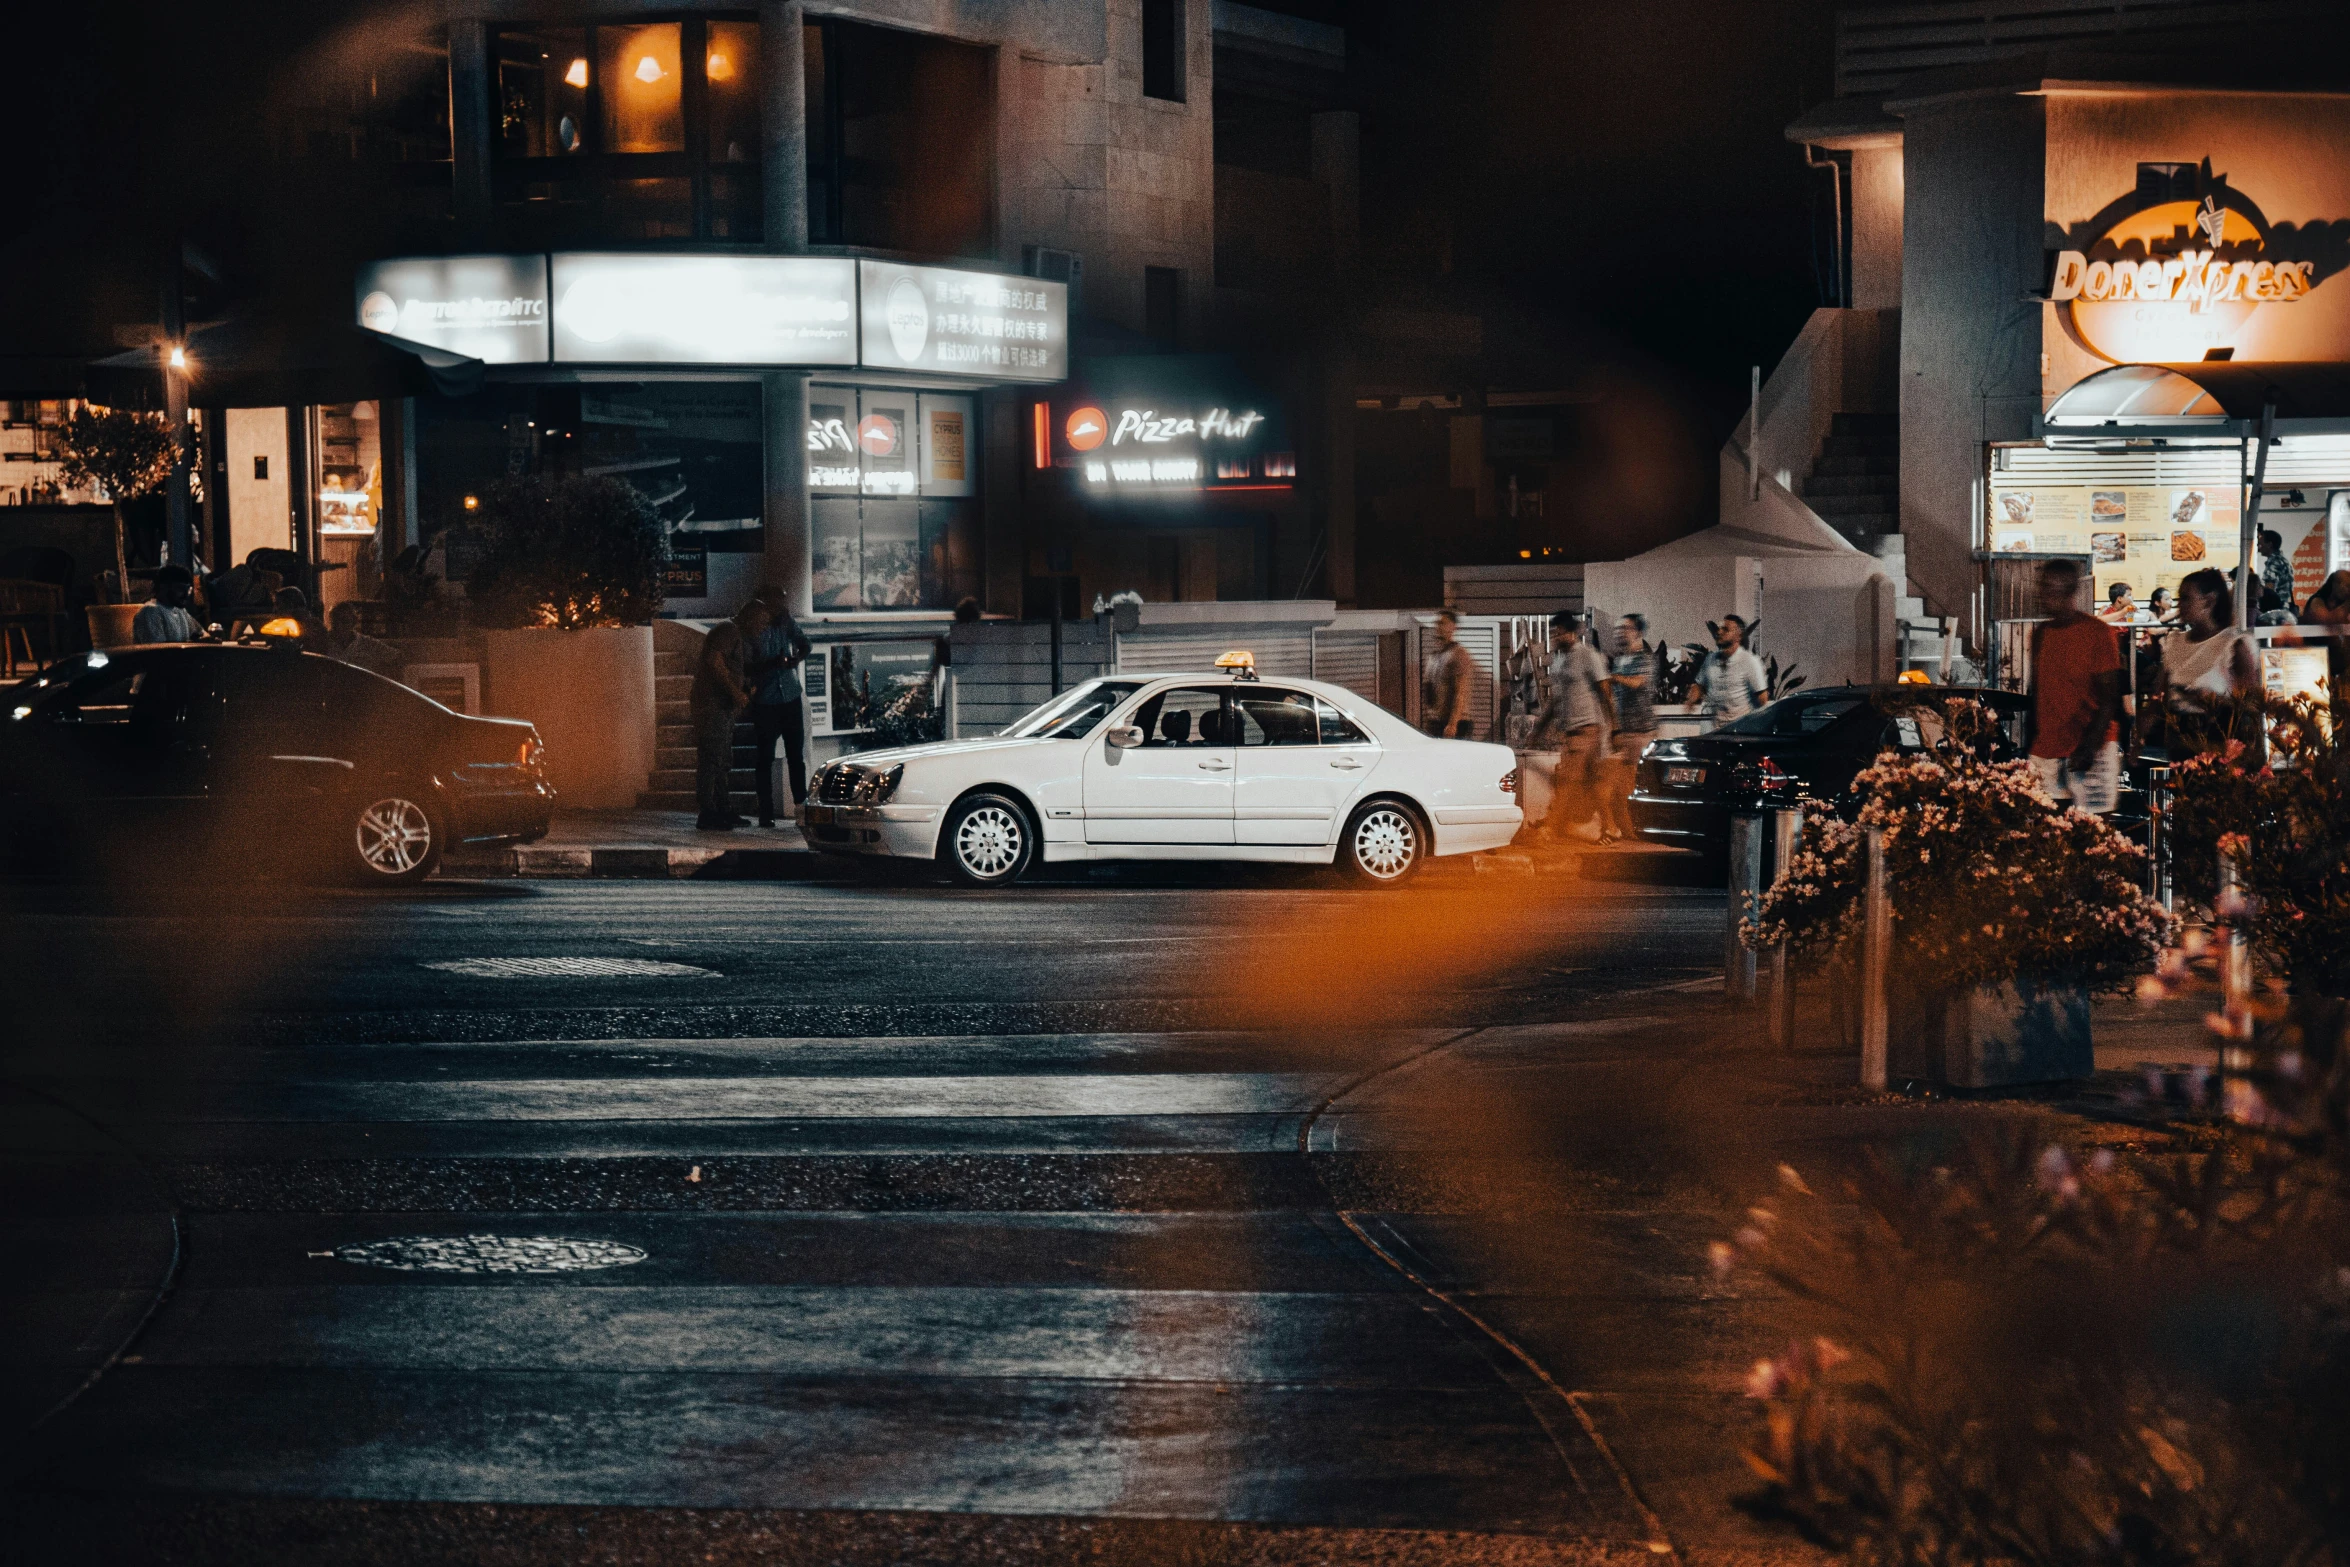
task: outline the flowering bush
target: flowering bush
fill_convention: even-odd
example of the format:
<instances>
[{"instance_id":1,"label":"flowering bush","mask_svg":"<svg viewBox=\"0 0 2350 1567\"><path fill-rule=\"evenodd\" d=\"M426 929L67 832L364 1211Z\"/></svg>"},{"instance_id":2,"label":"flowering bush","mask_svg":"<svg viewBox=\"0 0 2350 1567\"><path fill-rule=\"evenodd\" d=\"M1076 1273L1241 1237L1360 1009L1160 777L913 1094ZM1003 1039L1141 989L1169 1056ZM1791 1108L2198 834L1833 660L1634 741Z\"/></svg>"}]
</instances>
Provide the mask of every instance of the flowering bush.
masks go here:
<instances>
[{"instance_id":1,"label":"flowering bush","mask_svg":"<svg viewBox=\"0 0 2350 1567\"><path fill-rule=\"evenodd\" d=\"M2151 961L2168 933L2168 917L2143 891L2145 854L2098 817L2044 800L2035 789L2028 763L1988 761L1977 744L1992 720L1976 703L1953 703L1944 742L1913 758L1889 751L1854 780L1863 803L1855 821L1825 818L1807 825L1805 847L1757 902L1745 933L1753 946L1787 943L1798 953L1841 954L1860 939L1867 878L1867 828L1883 828L1897 950L1910 969L1953 988L2000 981L2021 974L2112 984Z\"/></svg>"},{"instance_id":2,"label":"flowering bush","mask_svg":"<svg viewBox=\"0 0 2350 1567\"><path fill-rule=\"evenodd\" d=\"M2239 867L2240 885L2255 902L2250 932L2263 957L2299 990L2350 998L2350 750L2327 712L2307 698L2268 703L2269 756L2264 760L2237 739L2184 761L2172 770L2174 794L2170 823L2174 874L2180 890L2204 900L2214 895L2217 862L2224 848Z\"/></svg>"}]
</instances>

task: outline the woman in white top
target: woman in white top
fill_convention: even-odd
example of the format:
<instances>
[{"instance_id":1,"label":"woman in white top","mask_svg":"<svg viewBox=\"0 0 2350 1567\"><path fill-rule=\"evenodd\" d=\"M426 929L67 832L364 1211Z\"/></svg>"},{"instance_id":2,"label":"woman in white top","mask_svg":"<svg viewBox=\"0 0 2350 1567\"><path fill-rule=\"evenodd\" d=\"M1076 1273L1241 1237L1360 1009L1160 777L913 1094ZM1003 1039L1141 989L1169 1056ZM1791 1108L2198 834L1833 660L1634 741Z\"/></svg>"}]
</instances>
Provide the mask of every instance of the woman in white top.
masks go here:
<instances>
[{"instance_id":1,"label":"woman in white top","mask_svg":"<svg viewBox=\"0 0 2350 1567\"><path fill-rule=\"evenodd\" d=\"M2182 735L2177 716L2207 713L2225 701L2252 696L2260 686L2252 634L2232 624L2232 601L2228 581L2222 572L2208 568L2191 573L2179 584L2178 599L2181 630L2163 639L2162 654L2168 708L2173 718L2170 754L2175 759L2203 746L2184 742L2200 727L2190 722Z\"/></svg>"}]
</instances>

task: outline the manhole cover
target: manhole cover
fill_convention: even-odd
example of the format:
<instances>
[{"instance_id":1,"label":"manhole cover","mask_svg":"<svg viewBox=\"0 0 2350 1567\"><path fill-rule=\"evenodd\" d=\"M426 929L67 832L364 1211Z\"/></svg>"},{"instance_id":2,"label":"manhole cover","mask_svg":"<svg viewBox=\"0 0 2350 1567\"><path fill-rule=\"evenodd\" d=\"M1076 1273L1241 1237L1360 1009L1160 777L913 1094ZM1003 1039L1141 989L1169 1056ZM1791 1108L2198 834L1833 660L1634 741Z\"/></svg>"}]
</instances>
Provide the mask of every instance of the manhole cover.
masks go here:
<instances>
[{"instance_id":1,"label":"manhole cover","mask_svg":"<svg viewBox=\"0 0 2350 1567\"><path fill-rule=\"evenodd\" d=\"M332 1256L347 1263L406 1271L475 1274L545 1274L625 1266L643 1261L648 1253L637 1247L609 1241L553 1237L511 1237L491 1235L412 1236L334 1249Z\"/></svg>"},{"instance_id":2,"label":"manhole cover","mask_svg":"<svg viewBox=\"0 0 2350 1567\"><path fill-rule=\"evenodd\" d=\"M484 957L422 963L425 968L474 977L497 978L552 977L718 977L714 970L655 959L583 957Z\"/></svg>"}]
</instances>

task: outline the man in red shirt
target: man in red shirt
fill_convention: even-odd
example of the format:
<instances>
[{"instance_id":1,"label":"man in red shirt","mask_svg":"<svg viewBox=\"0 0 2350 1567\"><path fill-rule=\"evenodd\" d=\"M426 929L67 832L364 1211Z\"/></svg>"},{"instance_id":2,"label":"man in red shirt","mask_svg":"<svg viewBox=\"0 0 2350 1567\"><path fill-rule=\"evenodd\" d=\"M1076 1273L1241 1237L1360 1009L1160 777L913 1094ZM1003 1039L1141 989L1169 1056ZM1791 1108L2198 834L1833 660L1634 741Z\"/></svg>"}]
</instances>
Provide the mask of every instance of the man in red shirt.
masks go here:
<instances>
[{"instance_id":1,"label":"man in red shirt","mask_svg":"<svg viewBox=\"0 0 2350 1567\"><path fill-rule=\"evenodd\" d=\"M2047 560L2039 569L2038 590L2046 619L2033 631L2031 664L2031 707L2028 722L2030 761L2042 794L2097 814L2111 813L2117 800L2119 780L2120 655L2113 627L2079 609L2080 567L2071 560Z\"/></svg>"}]
</instances>

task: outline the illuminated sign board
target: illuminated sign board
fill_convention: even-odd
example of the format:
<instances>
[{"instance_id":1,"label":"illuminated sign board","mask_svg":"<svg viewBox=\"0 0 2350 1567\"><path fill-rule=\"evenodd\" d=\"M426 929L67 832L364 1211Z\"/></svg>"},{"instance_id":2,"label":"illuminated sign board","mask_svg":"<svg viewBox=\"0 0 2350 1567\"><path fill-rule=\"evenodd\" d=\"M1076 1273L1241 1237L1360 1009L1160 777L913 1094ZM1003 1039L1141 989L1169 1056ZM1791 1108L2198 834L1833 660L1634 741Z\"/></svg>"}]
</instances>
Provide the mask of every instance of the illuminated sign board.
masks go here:
<instances>
[{"instance_id":1,"label":"illuminated sign board","mask_svg":"<svg viewBox=\"0 0 2350 1567\"><path fill-rule=\"evenodd\" d=\"M2272 228L2255 206L2205 167L2200 198L2126 198L2089 222L2095 237L2085 248L2057 250L2051 254L2048 298L2058 306L2068 334L2095 355L2116 362L2176 362L2198 360L2215 348L2226 349L2261 306L2294 304L2306 296L2318 277L2314 261L2277 258L2271 252Z\"/></svg>"},{"instance_id":2,"label":"illuminated sign board","mask_svg":"<svg viewBox=\"0 0 2350 1567\"><path fill-rule=\"evenodd\" d=\"M1066 378L1068 355L1067 288L1049 280L866 260L857 262L863 344L859 362L869 368L942 373L1005 381L1055 382Z\"/></svg>"},{"instance_id":3,"label":"illuminated sign board","mask_svg":"<svg viewBox=\"0 0 2350 1567\"><path fill-rule=\"evenodd\" d=\"M850 365L856 361L855 274L852 262L835 258L556 253L551 259L553 359L560 363Z\"/></svg>"},{"instance_id":4,"label":"illuminated sign board","mask_svg":"<svg viewBox=\"0 0 2350 1567\"><path fill-rule=\"evenodd\" d=\"M389 260L361 268L355 290L357 323L368 330L461 354L488 364L545 363L549 353L549 295L546 257L480 255Z\"/></svg>"},{"instance_id":5,"label":"illuminated sign board","mask_svg":"<svg viewBox=\"0 0 2350 1567\"><path fill-rule=\"evenodd\" d=\"M1130 398L1081 398L1056 418L1044 403L1038 405L1039 466L1071 467L1089 490L1137 492L1291 488L1297 469L1292 451L1265 449L1274 444L1272 418L1262 408L1237 401L1176 403L1172 399Z\"/></svg>"}]
</instances>

